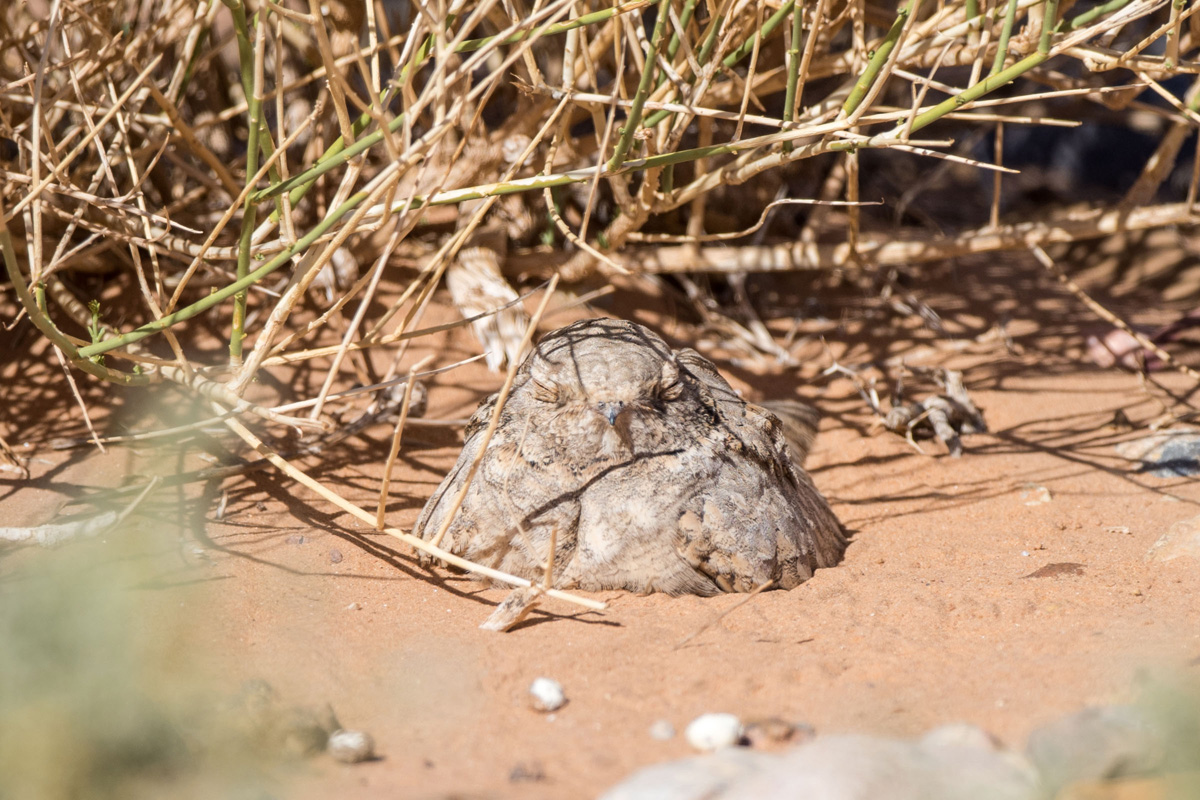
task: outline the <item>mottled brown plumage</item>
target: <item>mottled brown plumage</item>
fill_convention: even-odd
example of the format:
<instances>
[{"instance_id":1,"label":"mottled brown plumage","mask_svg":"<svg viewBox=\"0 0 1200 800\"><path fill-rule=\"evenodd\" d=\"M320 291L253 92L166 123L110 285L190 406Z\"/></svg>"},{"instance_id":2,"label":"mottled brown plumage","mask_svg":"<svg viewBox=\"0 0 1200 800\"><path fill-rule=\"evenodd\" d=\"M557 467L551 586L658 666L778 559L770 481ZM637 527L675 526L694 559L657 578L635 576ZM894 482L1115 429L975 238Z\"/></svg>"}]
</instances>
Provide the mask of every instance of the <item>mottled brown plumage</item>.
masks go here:
<instances>
[{"instance_id":1,"label":"mottled brown plumage","mask_svg":"<svg viewBox=\"0 0 1200 800\"><path fill-rule=\"evenodd\" d=\"M618 589L711 595L723 591L749 592L770 581L790 589L841 558L845 545L842 527L799 463L807 446L804 407L790 415L789 438L776 414L741 399L706 358L690 349L674 351L652 331L628 321L601 319L580 322L547 334L521 366L492 441L441 546L472 561L536 581L543 576L551 540L555 541L554 586L587 590ZM479 450L497 398L493 395L480 406L467 428L465 445L457 463L425 506L414 533L430 540L440 528Z\"/></svg>"}]
</instances>

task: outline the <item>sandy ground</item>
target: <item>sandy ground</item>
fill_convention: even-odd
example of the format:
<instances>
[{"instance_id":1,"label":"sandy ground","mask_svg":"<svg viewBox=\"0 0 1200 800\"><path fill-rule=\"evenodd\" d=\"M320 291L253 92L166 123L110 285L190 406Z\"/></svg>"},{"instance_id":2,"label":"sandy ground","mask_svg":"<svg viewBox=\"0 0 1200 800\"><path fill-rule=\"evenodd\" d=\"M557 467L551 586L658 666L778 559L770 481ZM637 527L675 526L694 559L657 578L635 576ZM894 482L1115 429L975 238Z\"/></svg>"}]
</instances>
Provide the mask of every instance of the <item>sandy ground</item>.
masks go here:
<instances>
[{"instance_id":1,"label":"sandy ground","mask_svg":"<svg viewBox=\"0 0 1200 800\"><path fill-rule=\"evenodd\" d=\"M843 562L792 591L702 599L605 593L608 611L590 614L553 601L508 635L476 628L506 593L442 571L419 568L408 549L267 471L159 492L132 525L141 545L132 557L144 571L137 589L162 618L186 620L187 665L227 692L249 678L265 678L289 703L332 704L343 724L373 733L381 759L352 767L319 758L294 768L277 791L287 797L591 797L643 766L690 753L682 737L657 742L648 729L661 719L681 730L700 712L721 711L807 723L819 731L915 735L944 722L973 722L1019 748L1031 729L1086 705L1127 701L1159 673L1200 679L1200 571L1193 559L1148 564L1145 553L1171 523L1200 515L1200 483L1141 474L1113 445L1148 433L1110 425L1118 409L1140 427L1160 415L1167 388L1183 396L1190 382L1172 374L1149 387L1135 375L1097 369L1080 358L1081 332L1092 321L1048 279L1024 261L1005 274L983 266L962 277L954 295L921 295L943 315L948 334L937 337L909 319L868 315L850 294L823 309L829 323L812 325L845 364L902 354L908 363L960 367L993 432L967 437L965 457L951 460L935 442L922 455L899 436L869 433L871 417L849 381L818 378L829 359L816 337L801 349L805 366L791 371L722 360L727 376L750 397L800 396L826 414L809 468L854 538ZM165 474L207 466L196 454L223 446L204 438L179 452L158 448L54 451L50 439L82 432L77 407L34 393L8 400L6 439L32 458L33 481L0 478L0 506L9 524L36 524L86 487L118 485L132 471ZM414 428L397 466L388 519L406 529L458 453L455 428ZM344 495L372 509L391 429L377 424L305 467ZM429 418L463 418L500 380L476 364L430 383ZM102 561L119 531L99 541L46 551L0 551L0 585L18 583L41 561L80 546ZM653 324L679 345L696 335L662 303L639 303L619 294L605 310ZM172 415L127 393L101 425L139 428ZM526 689L538 675L561 681L570 702L554 715L530 710ZM471 353L472 339L458 331L428 342L444 365ZM35 378L59 368L36 353L4 370ZM987 331L1004 316L1018 353ZM63 411L57 420L35 414L54 400Z\"/></svg>"}]
</instances>

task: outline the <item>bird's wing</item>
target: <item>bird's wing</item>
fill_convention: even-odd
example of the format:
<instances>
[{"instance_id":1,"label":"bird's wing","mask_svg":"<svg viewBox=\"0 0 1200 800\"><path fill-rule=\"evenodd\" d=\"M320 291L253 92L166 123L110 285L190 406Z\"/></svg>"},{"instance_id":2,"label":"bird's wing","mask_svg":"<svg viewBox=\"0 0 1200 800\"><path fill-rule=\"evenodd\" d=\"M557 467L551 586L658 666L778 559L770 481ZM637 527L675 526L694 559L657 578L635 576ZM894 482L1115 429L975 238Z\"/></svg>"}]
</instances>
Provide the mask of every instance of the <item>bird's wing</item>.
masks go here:
<instances>
[{"instance_id":1,"label":"bird's wing","mask_svg":"<svg viewBox=\"0 0 1200 800\"><path fill-rule=\"evenodd\" d=\"M482 402L468 422L464 434L464 445L459 457L452 469L427 501L413 528L413 535L425 538L435 535L442 523L451 503L461 487L482 443L483 434L493 413L498 396L497 392L489 396Z\"/></svg>"}]
</instances>

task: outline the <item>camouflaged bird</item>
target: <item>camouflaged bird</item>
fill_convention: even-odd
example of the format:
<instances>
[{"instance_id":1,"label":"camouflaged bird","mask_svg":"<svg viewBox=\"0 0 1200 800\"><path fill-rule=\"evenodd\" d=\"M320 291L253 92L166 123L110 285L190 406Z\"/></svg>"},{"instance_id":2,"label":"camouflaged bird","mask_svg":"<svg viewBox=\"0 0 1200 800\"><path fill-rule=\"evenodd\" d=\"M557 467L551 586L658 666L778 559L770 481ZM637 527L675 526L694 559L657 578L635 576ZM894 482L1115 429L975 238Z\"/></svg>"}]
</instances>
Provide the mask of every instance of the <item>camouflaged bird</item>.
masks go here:
<instances>
[{"instance_id":1,"label":"camouflaged bird","mask_svg":"<svg viewBox=\"0 0 1200 800\"><path fill-rule=\"evenodd\" d=\"M690 349L674 350L647 328L624 320L598 319L579 322L546 334L520 367L493 437L441 546L471 561L540 583L554 542L553 586L594 591L606 589L705 595L753 591L770 582L790 589L841 558L846 543L840 523L801 465L814 424L806 406L782 404L787 424L765 408L743 401L705 357ZM422 510L413 533L430 541L440 530L480 448L498 396L484 400L468 425L461 457Z\"/></svg>"}]
</instances>

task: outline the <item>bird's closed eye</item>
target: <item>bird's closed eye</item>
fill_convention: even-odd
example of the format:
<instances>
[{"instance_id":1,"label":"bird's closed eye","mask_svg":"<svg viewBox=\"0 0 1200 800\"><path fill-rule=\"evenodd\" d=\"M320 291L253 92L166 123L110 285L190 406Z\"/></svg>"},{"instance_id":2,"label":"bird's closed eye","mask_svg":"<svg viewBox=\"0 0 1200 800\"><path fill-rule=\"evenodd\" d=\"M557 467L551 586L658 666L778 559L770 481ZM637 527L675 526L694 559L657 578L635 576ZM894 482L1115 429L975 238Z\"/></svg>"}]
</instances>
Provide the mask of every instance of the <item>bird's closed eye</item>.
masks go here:
<instances>
[{"instance_id":1,"label":"bird's closed eye","mask_svg":"<svg viewBox=\"0 0 1200 800\"><path fill-rule=\"evenodd\" d=\"M533 392L535 399L541 402L552 403L557 403L559 399L559 390L557 384L551 381L532 378Z\"/></svg>"},{"instance_id":2,"label":"bird's closed eye","mask_svg":"<svg viewBox=\"0 0 1200 800\"><path fill-rule=\"evenodd\" d=\"M665 400L674 400L681 396L683 389L678 366L673 359L664 361L662 368L662 372L659 383L659 396Z\"/></svg>"}]
</instances>

